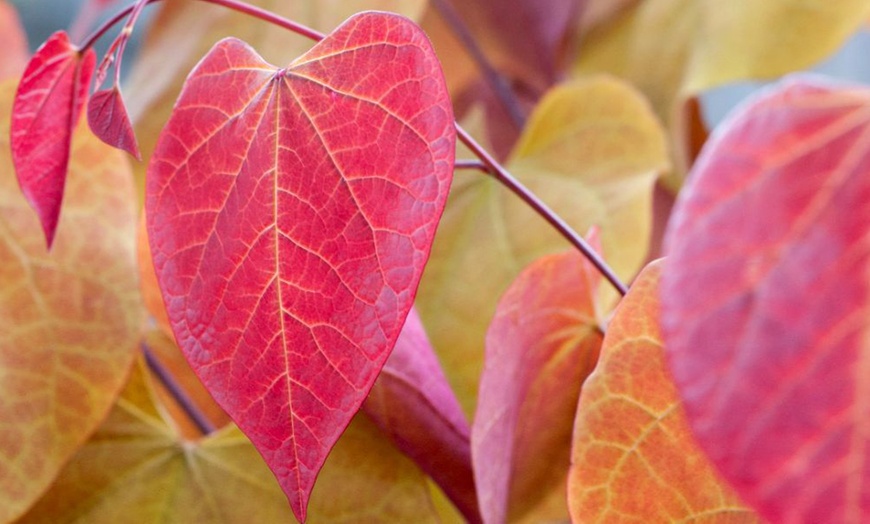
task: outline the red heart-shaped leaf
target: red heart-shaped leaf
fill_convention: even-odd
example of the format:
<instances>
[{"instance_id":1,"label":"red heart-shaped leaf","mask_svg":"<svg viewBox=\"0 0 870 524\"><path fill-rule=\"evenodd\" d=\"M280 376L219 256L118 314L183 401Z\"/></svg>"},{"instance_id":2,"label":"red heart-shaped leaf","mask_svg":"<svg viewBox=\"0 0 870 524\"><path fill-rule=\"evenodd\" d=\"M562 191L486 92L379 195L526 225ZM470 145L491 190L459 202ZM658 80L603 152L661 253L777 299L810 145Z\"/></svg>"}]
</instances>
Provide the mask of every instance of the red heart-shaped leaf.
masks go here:
<instances>
[{"instance_id":1,"label":"red heart-shaped leaf","mask_svg":"<svg viewBox=\"0 0 870 524\"><path fill-rule=\"evenodd\" d=\"M740 494L771 522L866 522L870 517L870 460L867 456L870 412L870 342L867 317L870 300L870 91L793 78L744 106L715 133L703 151L676 206L666 239L669 256L661 279L662 327L670 363L694 433L703 449Z\"/></svg>"},{"instance_id":2,"label":"red heart-shaped leaf","mask_svg":"<svg viewBox=\"0 0 870 524\"><path fill-rule=\"evenodd\" d=\"M452 174L455 140L453 116L440 66L423 31L402 16L365 12L350 19L284 70L267 64L244 43L230 38L217 44L190 75L152 158L146 192L147 224L158 279L177 340L206 387L255 444L277 476L297 516L303 520L310 490L327 454L364 399L395 342L410 309L445 201Z\"/></svg>"},{"instance_id":3,"label":"red heart-shaped leaf","mask_svg":"<svg viewBox=\"0 0 870 524\"><path fill-rule=\"evenodd\" d=\"M81 113L95 65L95 53L90 49L82 55L70 42L66 32L60 31L51 36L37 51L28 64L18 88L12 110L11 129L12 156L19 183L26 198L39 216L48 246L52 244L59 217L69 161L72 134Z\"/></svg>"}]
</instances>

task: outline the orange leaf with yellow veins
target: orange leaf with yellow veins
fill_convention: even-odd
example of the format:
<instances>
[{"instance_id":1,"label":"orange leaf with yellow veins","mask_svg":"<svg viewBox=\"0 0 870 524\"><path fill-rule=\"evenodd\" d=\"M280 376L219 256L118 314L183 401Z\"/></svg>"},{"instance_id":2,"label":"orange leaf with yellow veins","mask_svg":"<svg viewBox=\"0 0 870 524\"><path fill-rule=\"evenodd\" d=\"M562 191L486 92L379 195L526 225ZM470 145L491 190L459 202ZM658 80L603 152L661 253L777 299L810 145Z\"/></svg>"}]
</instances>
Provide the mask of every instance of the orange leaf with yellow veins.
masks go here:
<instances>
[{"instance_id":1,"label":"orange leaf with yellow veins","mask_svg":"<svg viewBox=\"0 0 870 524\"><path fill-rule=\"evenodd\" d=\"M609 77L597 77L568 83L549 91L532 115L508 165L511 172L578 231L585 231L592 225L599 226L602 245L609 265L624 279L630 279L643 265L650 236L652 189L656 178L668 165L664 131L643 97L624 82ZM483 340L499 298L524 267L543 255L567 249L568 245L554 229L496 181L477 172L457 171L418 295L416 305L447 374L466 412L472 414L483 360Z\"/></svg>"},{"instance_id":2,"label":"orange leaf with yellow veins","mask_svg":"<svg viewBox=\"0 0 870 524\"><path fill-rule=\"evenodd\" d=\"M236 427L231 425L209 436L193 441L182 438L166 423L145 378L143 366L136 366L125 391L100 429L69 463L50 490L17 524L76 522L146 524L158 522L236 524L294 522L291 510L273 475L250 442ZM309 522L352 523L433 522L433 511L424 476L382 436L377 428L363 416L358 416L347 429L323 469L309 507Z\"/></svg>"},{"instance_id":3,"label":"orange leaf with yellow veins","mask_svg":"<svg viewBox=\"0 0 870 524\"><path fill-rule=\"evenodd\" d=\"M659 262L652 262L640 275L616 310L605 337L598 366L583 385L575 423L568 497L573 523L610 522L657 522L755 523L760 521L757 515L743 505L729 487L721 481L706 457L695 444L678 395L666 365L658 322L659 306L657 290L661 271Z\"/></svg>"},{"instance_id":4,"label":"orange leaf with yellow veins","mask_svg":"<svg viewBox=\"0 0 870 524\"><path fill-rule=\"evenodd\" d=\"M101 143L82 124L74 135L64 207L52 252L47 253L40 223L18 188L10 157L9 122L15 86L14 82L0 84L0 262L0 455L0 522L6 522L23 513L52 482L60 469L101 422L124 383L137 348L143 316L139 301L135 251L135 199L128 162L120 153Z\"/></svg>"}]
</instances>

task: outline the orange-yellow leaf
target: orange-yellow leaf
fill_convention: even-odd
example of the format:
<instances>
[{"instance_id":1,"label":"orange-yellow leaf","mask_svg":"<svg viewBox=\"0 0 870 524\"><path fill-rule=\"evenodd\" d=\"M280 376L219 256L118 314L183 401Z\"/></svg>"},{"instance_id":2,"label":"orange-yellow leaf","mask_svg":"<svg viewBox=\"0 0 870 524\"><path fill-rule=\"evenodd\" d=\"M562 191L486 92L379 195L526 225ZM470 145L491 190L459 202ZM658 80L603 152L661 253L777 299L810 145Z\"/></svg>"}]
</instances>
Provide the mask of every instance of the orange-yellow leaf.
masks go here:
<instances>
[{"instance_id":1,"label":"orange-yellow leaf","mask_svg":"<svg viewBox=\"0 0 870 524\"><path fill-rule=\"evenodd\" d=\"M611 266L626 280L639 270L646 256L650 230L652 188L658 174L668 166L664 132L646 102L635 90L616 79L599 77L564 84L548 93L534 112L509 164L509 169L578 231L585 231L592 225L599 226L604 251ZM461 171L456 174L417 299L417 307L452 384L467 413L472 414L482 365L484 335L500 296L525 266L547 253L564 250L568 245L550 226L503 186L478 172Z\"/></svg>"},{"instance_id":2,"label":"orange-yellow leaf","mask_svg":"<svg viewBox=\"0 0 870 524\"><path fill-rule=\"evenodd\" d=\"M97 427L122 387L137 347L142 318L135 267L135 201L129 166L123 155L103 144L82 125L78 129L73 142L64 208L52 252L47 253L40 223L18 188L10 157L9 122L15 86L14 82L0 84L0 334L0 516L0 522L7 522L26 510L53 480L62 466Z\"/></svg>"},{"instance_id":3,"label":"orange-yellow leaf","mask_svg":"<svg viewBox=\"0 0 870 524\"><path fill-rule=\"evenodd\" d=\"M141 365L137 366L122 396L101 428L68 464L50 490L18 524L79 522L98 523L151 524L157 522L186 524L219 522L224 524L279 523L295 521L286 499L272 474L248 439L233 425L200 440L190 441L179 437L165 422L149 388ZM340 440L323 470L309 507L309 523L359 522L386 523L405 522L432 522L433 511L423 475L385 440L371 422L359 415Z\"/></svg>"},{"instance_id":4,"label":"orange-yellow leaf","mask_svg":"<svg viewBox=\"0 0 870 524\"><path fill-rule=\"evenodd\" d=\"M695 444L675 387L667 370L658 323L659 307L657 291L661 264L654 262L643 271L616 310L605 337L598 366L583 385L575 423L571 470L568 483L570 508L573 522L660 522L753 523L761 521L752 511L744 507L730 488L720 480L706 457Z\"/></svg>"},{"instance_id":5,"label":"orange-yellow leaf","mask_svg":"<svg viewBox=\"0 0 870 524\"><path fill-rule=\"evenodd\" d=\"M512 521L535 506L553 487L561 486L562 493L569 464L572 424L581 385L596 364L602 336L596 313L596 296L601 277L580 252L572 251L543 257L524 270L501 299L486 337L486 359L480 386L479 402L472 429L472 455L481 513L486 523ZM563 496L562 513L567 515Z\"/></svg>"}]
</instances>

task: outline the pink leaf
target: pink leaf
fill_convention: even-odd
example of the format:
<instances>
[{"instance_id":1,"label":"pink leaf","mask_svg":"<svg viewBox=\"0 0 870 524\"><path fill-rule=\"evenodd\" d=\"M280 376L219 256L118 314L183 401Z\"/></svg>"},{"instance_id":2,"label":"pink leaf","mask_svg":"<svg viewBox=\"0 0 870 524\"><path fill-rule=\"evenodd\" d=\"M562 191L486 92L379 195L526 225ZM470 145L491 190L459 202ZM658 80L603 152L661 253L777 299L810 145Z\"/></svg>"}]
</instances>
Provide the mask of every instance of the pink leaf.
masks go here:
<instances>
[{"instance_id":1,"label":"pink leaf","mask_svg":"<svg viewBox=\"0 0 870 524\"><path fill-rule=\"evenodd\" d=\"M702 448L745 500L772 522L861 522L870 520L870 461L867 457L870 411L870 340L867 311L870 304L870 92L865 88L836 86L803 78L792 78L742 106L714 135L703 151L675 209L665 242L670 255L662 275L662 326L670 364L694 432Z\"/></svg>"},{"instance_id":2,"label":"pink leaf","mask_svg":"<svg viewBox=\"0 0 870 524\"><path fill-rule=\"evenodd\" d=\"M89 126L96 136L109 145L125 151L141 161L141 156L130 120L120 92L116 86L110 89L101 90L94 93L88 103L87 117Z\"/></svg>"},{"instance_id":3,"label":"pink leaf","mask_svg":"<svg viewBox=\"0 0 870 524\"><path fill-rule=\"evenodd\" d=\"M460 405L448 383L416 312L412 309L393 350L363 406L364 410L401 451L414 460L424 472L431 476L469 521L480 521L471 466L470 440L470 428Z\"/></svg>"},{"instance_id":4,"label":"pink leaf","mask_svg":"<svg viewBox=\"0 0 870 524\"><path fill-rule=\"evenodd\" d=\"M70 43L67 34L60 30L50 37L37 51L28 64L18 88L13 106L11 124L11 143L13 160L19 183L25 196L38 214L49 248L52 244L59 217L68 167L72 133L80 116L95 65L95 53L90 49L83 55Z\"/></svg>"},{"instance_id":5,"label":"pink leaf","mask_svg":"<svg viewBox=\"0 0 870 524\"><path fill-rule=\"evenodd\" d=\"M485 365L481 378L478 407L472 427L472 456L481 513L485 522L499 523L513 521L532 508L556 485L564 485L570 465L570 451L573 420L582 383L594 367L602 341L602 334L596 319L595 298L601 276L577 251L542 257L525 269L501 298L486 337Z\"/></svg>"},{"instance_id":6,"label":"pink leaf","mask_svg":"<svg viewBox=\"0 0 870 524\"><path fill-rule=\"evenodd\" d=\"M298 517L303 520L310 491L327 454L368 393L395 342L413 301L451 181L455 141L453 115L440 67L425 35L408 19L384 13L363 13L352 18L287 68L272 67L241 41L229 38L217 44L190 75L152 158L146 192L147 222L156 271L177 341L206 387L254 443L276 475Z\"/></svg>"}]
</instances>

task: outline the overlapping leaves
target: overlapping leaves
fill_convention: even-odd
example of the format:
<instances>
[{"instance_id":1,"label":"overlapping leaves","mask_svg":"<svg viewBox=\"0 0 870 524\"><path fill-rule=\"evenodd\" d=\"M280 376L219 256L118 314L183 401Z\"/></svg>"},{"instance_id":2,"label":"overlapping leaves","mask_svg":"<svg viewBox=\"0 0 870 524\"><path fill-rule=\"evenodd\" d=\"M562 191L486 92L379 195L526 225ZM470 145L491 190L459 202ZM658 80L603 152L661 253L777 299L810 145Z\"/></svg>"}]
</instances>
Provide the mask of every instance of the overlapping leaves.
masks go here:
<instances>
[{"instance_id":1,"label":"overlapping leaves","mask_svg":"<svg viewBox=\"0 0 870 524\"><path fill-rule=\"evenodd\" d=\"M573 522L610 522L614 521L667 522L755 523L760 521L720 479L712 466L694 441L682 408L679 396L668 372L657 319L659 315L658 285L662 263L654 262L642 272L614 313L605 337L598 366L583 385L574 428L571 471L568 482L568 499Z\"/></svg>"},{"instance_id":2,"label":"overlapping leaves","mask_svg":"<svg viewBox=\"0 0 870 524\"><path fill-rule=\"evenodd\" d=\"M257 522L290 522L293 517L280 486L249 440L235 426L229 426L203 439L192 441L183 439L166 423L147 383L142 367L137 365L119 401L99 430L73 458L46 495L20 520L21 524L74 522L181 523L208 522L242 523ZM367 522L388 524L395 522L436 522L424 475L386 441L373 424L361 415L350 425L327 462L310 504L309 522Z\"/></svg>"},{"instance_id":3,"label":"overlapping leaves","mask_svg":"<svg viewBox=\"0 0 870 524\"><path fill-rule=\"evenodd\" d=\"M664 133L645 101L632 88L612 78L598 77L563 85L549 93L536 110L509 163L510 170L575 229L583 232L593 225L599 226L603 248L609 262L623 278L629 278L641 267L649 241L652 186L660 172L668 167ZM468 414L473 412L483 357L483 341L498 298L524 267L542 255L567 248L567 244L546 222L496 182L477 173L458 173L425 274L417 306L454 388Z\"/></svg>"},{"instance_id":4,"label":"overlapping leaves","mask_svg":"<svg viewBox=\"0 0 870 524\"><path fill-rule=\"evenodd\" d=\"M406 18L382 13L363 13L352 18L284 70L268 64L242 42L230 38L219 43L190 75L150 163L146 204L149 236L157 274L176 338L206 387L253 441L279 479L297 515L304 520L306 502L316 476L331 447L366 396L398 336L412 302L446 198L452 172L455 138L452 112L437 59L422 32Z\"/></svg>"},{"instance_id":5,"label":"overlapping leaves","mask_svg":"<svg viewBox=\"0 0 870 524\"><path fill-rule=\"evenodd\" d=\"M870 436L867 429L868 355L867 332L870 194L870 92L865 88L838 86L800 77L788 80L743 106L713 138L699 159L675 211L667 242L670 253L661 287L663 332L674 376L699 443L740 494L770 520L860 522L870 516L870 464L866 452Z\"/></svg>"},{"instance_id":6,"label":"overlapping leaves","mask_svg":"<svg viewBox=\"0 0 870 524\"><path fill-rule=\"evenodd\" d=\"M11 80L0 87L0 225L0 363L0 521L6 522L21 513L52 483L60 468L99 424L119 392L136 351L142 317L136 280L134 235L135 227L134 198L129 167L124 157L101 143L82 126L77 130L70 152L70 173L65 208L58 230L59 234L51 253L47 253L42 228L18 189L13 170L7 133L15 85Z\"/></svg>"},{"instance_id":7,"label":"overlapping leaves","mask_svg":"<svg viewBox=\"0 0 870 524\"><path fill-rule=\"evenodd\" d=\"M524 270L501 299L486 337L486 364L481 379L479 402L472 429L472 453L482 515L485 522L513 522L536 506L552 490L558 491L563 500L573 419L581 385L596 363L601 342L601 330L597 317L596 297L601 277L581 254L572 251L543 257ZM550 515L557 518L567 516L563 501L561 514Z\"/></svg>"},{"instance_id":8,"label":"overlapping leaves","mask_svg":"<svg viewBox=\"0 0 870 524\"><path fill-rule=\"evenodd\" d=\"M864 0L826 1L771 0L763 2L748 0L721 2L714 0L649 0L630 3L587 32L581 42L575 73L609 72L629 80L648 97L661 118L669 124L678 168L668 180L672 188L678 188L689 165L684 143L686 126L683 102L707 89L740 80L767 79L810 67L833 52L857 29L870 13L870 4Z\"/></svg>"},{"instance_id":9,"label":"overlapping leaves","mask_svg":"<svg viewBox=\"0 0 870 524\"><path fill-rule=\"evenodd\" d=\"M17 91L11 113L11 141L12 159L21 190L39 217L48 247L52 245L58 224L67 176L72 137L86 100L96 60L93 49L82 52L70 42L67 33L60 31L53 35L40 47L27 65Z\"/></svg>"}]
</instances>

